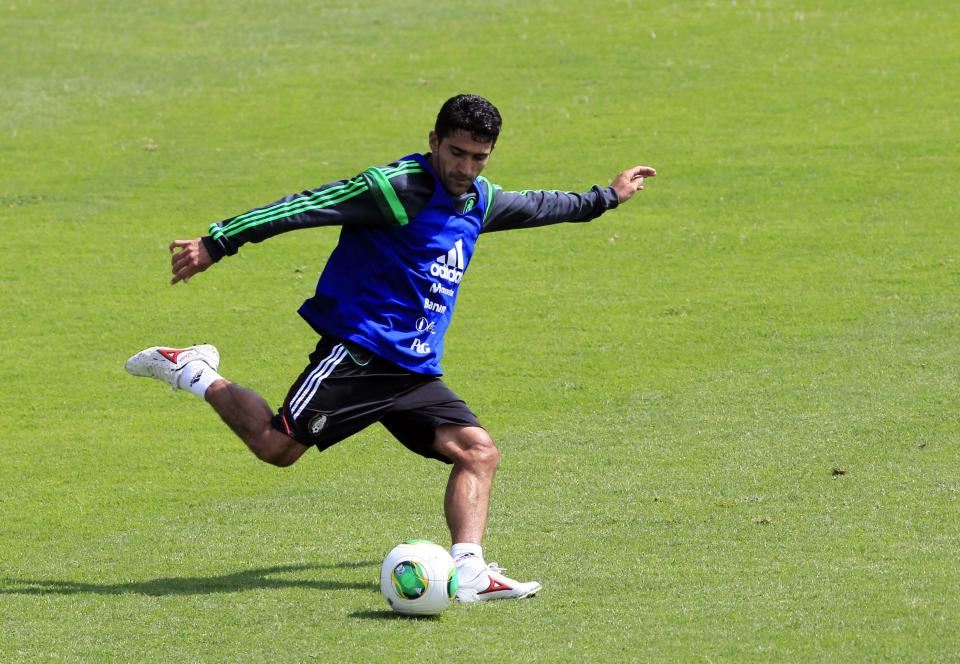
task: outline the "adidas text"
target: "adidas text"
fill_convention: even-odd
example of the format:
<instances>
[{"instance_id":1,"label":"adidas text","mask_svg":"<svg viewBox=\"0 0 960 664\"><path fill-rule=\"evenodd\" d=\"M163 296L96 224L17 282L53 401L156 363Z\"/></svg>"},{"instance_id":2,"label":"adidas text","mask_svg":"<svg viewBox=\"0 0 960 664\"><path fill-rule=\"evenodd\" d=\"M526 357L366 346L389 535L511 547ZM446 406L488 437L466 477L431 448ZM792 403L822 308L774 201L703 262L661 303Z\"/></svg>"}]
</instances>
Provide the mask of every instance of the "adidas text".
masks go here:
<instances>
[{"instance_id":1,"label":"adidas text","mask_svg":"<svg viewBox=\"0 0 960 664\"><path fill-rule=\"evenodd\" d=\"M431 276L437 277L452 283L457 284L461 282L463 275L463 271L448 267L448 266L437 263L432 263L430 269Z\"/></svg>"}]
</instances>

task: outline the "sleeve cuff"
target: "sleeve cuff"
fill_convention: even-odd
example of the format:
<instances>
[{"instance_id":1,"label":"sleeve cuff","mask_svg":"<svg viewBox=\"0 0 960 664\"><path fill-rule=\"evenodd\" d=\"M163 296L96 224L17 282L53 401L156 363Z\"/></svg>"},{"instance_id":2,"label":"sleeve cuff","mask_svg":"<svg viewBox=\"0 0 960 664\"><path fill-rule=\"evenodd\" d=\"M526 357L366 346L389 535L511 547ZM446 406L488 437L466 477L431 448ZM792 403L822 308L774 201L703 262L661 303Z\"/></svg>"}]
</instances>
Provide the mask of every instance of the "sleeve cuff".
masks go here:
<instances>
[{"instance_id":1,"label":"sleeve cuff","mask_svg":"<svg viewBox=\"0 0 960 664\"><path fill-rule=\"evenodd\" d=\"M201 240L208 253L213 261L217 262L226 255L225 249L215 240L210 236L203 236Z\"/></svg>"},{"instance_id":2,"label":"sleeve cuff","mask_svg":"<svg viewBox=\"0 0 960 664\"><path fill-rule=\"evenodd\" d=\"M619 204L619 198L615 190L610 186L606 187L602 187L596 185L592 188L601 196L602 206L604 211L616 208Z\"/></svg>"}]
</instances>

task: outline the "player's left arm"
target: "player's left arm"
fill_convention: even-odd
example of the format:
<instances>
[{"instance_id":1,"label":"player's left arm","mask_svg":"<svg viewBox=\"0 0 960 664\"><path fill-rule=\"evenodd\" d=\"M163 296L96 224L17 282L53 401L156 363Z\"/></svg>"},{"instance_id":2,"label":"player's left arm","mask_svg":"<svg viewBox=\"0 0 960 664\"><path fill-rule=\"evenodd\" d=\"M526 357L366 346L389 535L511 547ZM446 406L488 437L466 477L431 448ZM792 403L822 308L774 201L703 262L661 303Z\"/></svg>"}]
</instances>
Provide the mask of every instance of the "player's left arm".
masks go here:
<instances>
[{"instance_id":1,"label":"player's left arm","mask_svg":"<svg viewBox=\"0 0 960 664\"><path fill-rule=\"evenodd\" d=\"M329 226L384 226L403 225L416 216L433 194L433 178L413 159L395 161L387 167L371 167L351 180L342 180L297 194L292 194L275 203L210 225L210 235L189 240L176 240L169 245L173 276L171 283L185 282L194 275L207 269L225 256L237 254L240 247L248 243L259 243L278 234L300 229Z\"/></svg>"},{"instance_id":2,"label":"player's left arm","mask_svg":"<svg viewBox=\"0 0 960 664\"><path fill-rule=\"evenodd\" d=\"M638 191L644 189L644 178L656 176L656 170L648 166L636 166L618 173L609 187L594 186L590 191L580 193L542 190L514 192L505 191L491 185L488 194L488 210L481 233L513 229L538 227L563 222L582 222L591 220L627 201Z\"/></svg>"}]
</instances>

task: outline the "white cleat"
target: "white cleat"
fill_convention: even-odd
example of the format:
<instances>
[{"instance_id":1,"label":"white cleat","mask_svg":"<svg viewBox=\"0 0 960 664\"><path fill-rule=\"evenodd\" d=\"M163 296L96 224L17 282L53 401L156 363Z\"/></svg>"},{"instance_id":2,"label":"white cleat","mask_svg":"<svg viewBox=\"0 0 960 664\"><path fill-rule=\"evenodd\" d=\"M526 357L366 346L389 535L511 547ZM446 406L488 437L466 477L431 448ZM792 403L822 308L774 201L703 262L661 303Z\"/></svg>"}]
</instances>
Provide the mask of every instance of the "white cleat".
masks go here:
<instances>
[{"instance_id":1,"label":"white cleat","mask_svg":"<svg viewBox=\"0 0 960 664\"><path fill-rule=\"evenodd\" d=\"M125 368L128 373L135 376L153 377L168 383L175 390L180 389L179 380L181 371L189 362L197 360L203 361L215 371L219 368L220 357L219 352L215 346L208 344L203 344L182 348L152 347L141 351L128 359L125 364Z\"/></svg>"},{"instance_id":2,"label":"white cleat","mask_svg":"<svg viewBox=\"0 0 960 664\"><path fill-rule=\"evenodd\" d=\"M497 599L521 599L534 596L542 587L539 582L518 582L503 575L504 570L495 563L491 563L472 579L466 580L461 576L456 598L456 602L469 603Z\"/></svg>"}]
</instances>

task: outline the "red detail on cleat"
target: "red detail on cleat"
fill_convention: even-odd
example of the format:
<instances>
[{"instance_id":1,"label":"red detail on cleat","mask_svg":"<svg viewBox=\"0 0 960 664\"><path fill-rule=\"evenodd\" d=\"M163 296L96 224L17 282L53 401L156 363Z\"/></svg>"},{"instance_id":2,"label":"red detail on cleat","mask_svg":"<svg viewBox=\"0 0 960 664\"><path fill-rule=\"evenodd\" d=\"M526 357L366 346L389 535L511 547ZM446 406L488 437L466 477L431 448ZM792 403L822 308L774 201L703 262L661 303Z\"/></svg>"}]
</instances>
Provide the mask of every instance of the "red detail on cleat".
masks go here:
<instances>
[{"instance_id":1,"label":"red detail on cleat","mask_svg":"<svg viewBox=\"0 0 960 664\"><path fill-rule=\"evenodd\" d=\"M479 591L478 594L483 594L505 590L512 590L512 587L506 584L500 582L495 579L492 576L488 578L490 582L488 588L482 591Z\"/></svg>"},{"instance_id":2,"label":"red detail on cleat","mask_svg":"<svg viewBox=\"0 0 960 664\"><path fill-rule=\"evenodd\" d=\"M175 364L177 363L179 355L185 351L185 349L157 349L157 352L171 362Z\"/></svg>"}]
</instances>

